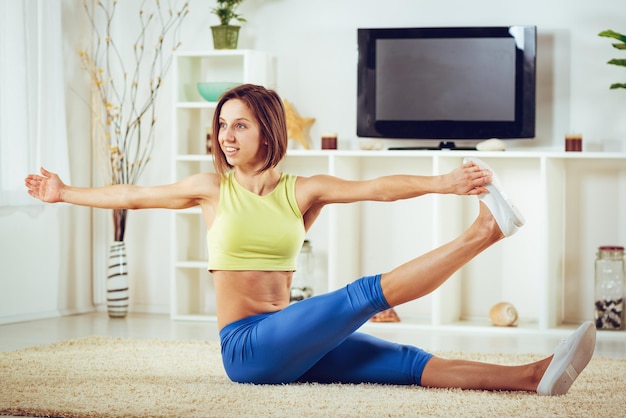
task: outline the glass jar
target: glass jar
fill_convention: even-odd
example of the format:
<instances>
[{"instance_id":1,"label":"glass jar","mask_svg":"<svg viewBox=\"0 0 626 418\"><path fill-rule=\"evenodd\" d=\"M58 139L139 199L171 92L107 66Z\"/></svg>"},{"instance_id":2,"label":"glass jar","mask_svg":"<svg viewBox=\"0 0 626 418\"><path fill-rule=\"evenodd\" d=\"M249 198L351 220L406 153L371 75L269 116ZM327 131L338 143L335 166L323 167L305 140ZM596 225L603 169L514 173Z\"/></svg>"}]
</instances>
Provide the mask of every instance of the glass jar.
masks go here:
<instances>
[{"instance_id":1,"label":"glass jar","mask_svg":"<svg viewBox=\"0 0 626 418\"><path fill-rule=\"evenodd\" d=\"M600 330L618 330L622 328L623 311L624 301L624 247L620 246L602 246L598 248L597 258L595 262L595 316L596 328Z\"/></svg>"},{"instance_id":2,"label":"glass jar","mask_svg":"<svg viewBox=\"0 0 626 418\"><path fill-rule=\"evenodd\" d=\"M304 240L302 247L297 260L297 269L293 274L291 290L291 302L298 301L311 297L314 291L313 288L314 265L313 250L309 240Z\"/></svg>"}]
</instances>

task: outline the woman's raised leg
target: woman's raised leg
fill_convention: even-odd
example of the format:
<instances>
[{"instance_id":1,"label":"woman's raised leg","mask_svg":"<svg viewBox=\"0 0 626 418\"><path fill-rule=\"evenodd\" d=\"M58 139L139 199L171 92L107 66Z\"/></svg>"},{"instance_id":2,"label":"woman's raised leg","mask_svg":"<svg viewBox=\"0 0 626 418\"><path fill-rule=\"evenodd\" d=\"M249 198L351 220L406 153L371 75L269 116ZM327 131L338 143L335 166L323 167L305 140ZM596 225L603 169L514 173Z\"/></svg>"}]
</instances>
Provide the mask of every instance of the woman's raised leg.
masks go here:
<instances>
[{"instance_id":1,"label":"woman's raised leg","mask_svg":"<svg viewBox=\"0 0 626 418\"><path fill-rule=\"evenodd\" d=\"M429 294L440 286L454 273L477 255L504 237L489 209L484 203L480 202L479 215L472 225L462 234L457 238L450 242L404 264L381 276L381 284L383 293L389 305L396 306Z\"/></svg>"},{"instance_id":2,"label":"woman's raised leg","mask_svg":"<svg viewBox=\"0 0 626 418\"><path fill-rule=\"evenodd\" d=\"M447 280L451 275L481 252L501 239L514 233L524 224L524 217L502 189L499 180L496 175L487 164L476 158L466 158L465 161L471 161L480 166L492 171L493 181L484 187L490 192L478 196L480 204L479 215L472 225L456 239L418 258L414 259L383 275L381 279L381 284L385 298L392 307L419 298L432 292Z\"/></svg>"}]
</instances>

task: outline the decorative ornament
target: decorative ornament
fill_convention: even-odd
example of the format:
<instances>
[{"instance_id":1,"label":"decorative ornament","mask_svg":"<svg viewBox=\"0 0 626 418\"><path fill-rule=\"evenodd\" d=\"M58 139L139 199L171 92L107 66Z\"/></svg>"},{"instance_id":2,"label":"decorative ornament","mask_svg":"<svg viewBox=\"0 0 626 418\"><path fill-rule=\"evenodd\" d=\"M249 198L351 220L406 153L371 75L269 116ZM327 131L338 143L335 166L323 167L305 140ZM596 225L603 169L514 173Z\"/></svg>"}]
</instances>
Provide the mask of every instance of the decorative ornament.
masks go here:
<instances>
[{"instance_id":1,"label":"decorative ornament","mask_svg":"<svg viewBox=\"0 0 626 418\"><path fill-rule=\"evenodd\" d=\"M308 130L315 121L315 118L304 118L299 116L290 103L286 100L284 100L284 106L285 106L287 130L288 138L298 141L305 149L310 149L310 142L308 136Z\"/></svg>"},{"instance_id":2,"label":"decorative ornament","mask_svg":"<svg viewBox=\"0 0 626 418\"><path fill-rule=\"evenodd\" d=\"M491 322L494 326L498 326L507 327L505 326L513 327L517 326L518 320L518 313L514 305L508 302L501 302L492 306L489 312L489 317Z\"/></svg>"},{"instance_id":3,"label":"decorative ornament","mask_svg":"<svg viewBox=\"0 0 626 418\"><path fill-rule=\"evenodd\" d=\"M492 138L478 143L475 148L480 151L504 151L506 148L506 144L501 140L496 138Z\"/></svg>"},{"instance_id":4,"label":"decorative ornament","mask_svg":"<svg viewBox=\"0 0 626 418\"><path fill-rule=\"evenodd\" d=\"M400 318L399 317L393 308L390 308L375 315L369 320L372 322L400 322Z\"/></svg>"}]
</instances>

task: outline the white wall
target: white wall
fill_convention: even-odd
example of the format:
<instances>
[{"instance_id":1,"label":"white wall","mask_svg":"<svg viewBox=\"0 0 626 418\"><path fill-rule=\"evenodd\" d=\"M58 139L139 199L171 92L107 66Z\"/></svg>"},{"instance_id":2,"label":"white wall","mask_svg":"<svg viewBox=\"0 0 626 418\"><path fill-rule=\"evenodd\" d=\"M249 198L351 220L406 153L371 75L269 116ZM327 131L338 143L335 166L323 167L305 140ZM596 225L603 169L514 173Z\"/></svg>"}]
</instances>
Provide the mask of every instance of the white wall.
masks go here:
<instances>
[{"instance_id":1,"label":"white wall","mask_svg":"<svg viewBox=\"0 0 626 418\"><path fill-rule=\"evenodd\" d=\"M626 31L626 10L620 0L613 0L594 3L574 0L541 1L453 0L436 1L396 0L390 1L364 0L276 1L248 1L242 7L250 21L243 27L244 46L266 50L278 56L278 90L294 104L302 115L318 118L310 133L316 141L323 131L337 131L343 139L355 138L356 56L356 31L358 27L534 24L538 26L538 135L534 142L520 142L517 146L562 146L563 136L569 129L583 132L587 143L604 140L606 146L618 147L608 141L620 141L623 150L626 133L626 118L620 118L626 107L626 91L608 91L610 82L626 81L626 73L623 68L613 67L605 64L608 59L621 54L610 46L610 40L596 35L605 28Z\"/></svg>"},{"instance_id":2,"label":"white wall","mask_svg":"<svg viewBox=\"0 0 626 418\"><path fill-rule=\"evenodd\" d=\"M606 0L594 3L578 0L505 2L500 0L384 0L246 0L239 11L249 20L242 28L240 47L268 51L277 58L277 91L292 103L302 116L317 118L310 132L318 147L322 131L337 131L343 146L351 146L355 137L356 103L356 31L358 27L534 24L538 26L538 91L537 138L532 141L514 141L512 146L527 148L562 147L564 133L574 130L583 133L586 146L602 147L607 150L626 150L626 91L608 91L609 83L626 80L625 70L604 64L609 59L621 55L610 46L610 40L596 36L601 30L610 29L626 32L626 11L621 0ZM0 211L0 262L0 321L89 309L91 302L91 250L101 255L110 236L99 232L92 237L89 209L58 206L29 213ZM169 303L169 215L165 210L130 213L127 237L132 282L131 303L134 310L166 313ZM68 109L73 185L86 185L91 183L91 149L89 145L89 116L84 101L88 87L75 55L87 28L80 6L73 0L64 0L64 29ZM170 164L169 146L170 124L168 120L171 84L168 77L161 99L158 143L141 184L169 182ZM210 12L213 2L190 0L190 10L182 34L183 50L212 49L212 41L209 26L217 21ZM108 221L109 213L96 211L96 216Z\"/></svg>"}]
</instances>

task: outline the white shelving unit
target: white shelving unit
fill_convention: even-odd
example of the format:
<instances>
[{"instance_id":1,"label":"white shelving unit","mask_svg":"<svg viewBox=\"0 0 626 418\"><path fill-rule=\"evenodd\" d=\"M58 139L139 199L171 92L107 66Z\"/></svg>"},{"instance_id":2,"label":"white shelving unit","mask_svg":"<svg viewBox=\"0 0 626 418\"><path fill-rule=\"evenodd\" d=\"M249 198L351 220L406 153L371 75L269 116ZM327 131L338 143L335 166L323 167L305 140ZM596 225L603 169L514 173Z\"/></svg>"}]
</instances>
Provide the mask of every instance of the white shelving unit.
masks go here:
<instances>
[{"instance_id":1,"label":"white shelving unit","mask_svg":"<svg viewBox=\"0 0 626 418\"><path fill-rule=\"evenodd\" d=\"M176 181L195 173L213 170L212 157L207 153L206 142L207 135L217 103L207 102L197 93L196 82L217 81L260 84L270 87L274 85L274 71L273 58L267 53L250 50L212 50L203 52L182 52L175 55L172 70L174 85L174 102L172 118L173 160L172 180ZM172 247L171 318L176 319L205 320L214 320L215 306L212 283L207 268L206 228L199 208L173 212L172 218Z\"/></svg>"},{"instance_id":2,"label":"white shelving unit","mask_svg":"<svg viewBox=\"0 0 626 418\"><path fill-rule=\"evenodd\" d=\"M401 324L367 324L373 327L434 327L452 330L465 329L512 333L563 332L594 316L593 299L594 260L598 245L626 244L626 153L604 153L545 151L467 152L443 151L290 150L278 169L304 176L325 173L351 179L364 179L391 174L436 175L446 173L459 166L464 156L470 154L484 160L496 171L510 196L524 212L527 223L517 234L498 243L474 259L431 295L395 308L402 320ZM338 288L363 275L385 272L456 237L473 221L478 209L476 197L448 195L428 195L419 198L391 203L371 202L326 207L307 236L313 246L316 267L317 293ZM178 55L174 67L177 101L174 111L174 179L213 168L211 159L204 151L205 126L209 124L214 105L181 92L189 81L198 81L204 74L197 69L227 62L239 76L238 80L268 84L267 71L269 56L251 51ZM191 320L215 320L215 304L211 278L207 270L206 230L199 210L193 209L173 213L173 260L171 318ZM500 301L512 302L520 313L520 325L515 328L493 328L488 321L489 307ZM626 340L626 331L601 331L601 338ZM230 73L223 71L218 79L231 80Z\"/></svg>"},{"instance_id":3,"label":"white shelving unit","mask_svg":"<svg viewBox=\"0 0 626 418\"><path fill-rule=\"evenodd\" d=\"M474 259L438 290L429 296L396 308L405 326L478 327L493 329L488 320L488 309L497 302L510 301L520 312L520 326L509 331L530 332L569 329L574 325L593 318L593 265L597 246L626 242L626 153L506 152L475 152L469 153L484 160L496 171L511 197L523 211L528 223L517 234L498 243ZM316 248L316 256L324 259L327 265L328 288L335 289L362 275L384 272L457 236L470 224L477 212L476 198L448 195L428 195L416 199L390 203L367 202L326 208L322 223L313 227L309 235ZM433 151L302 151L292 152L281 166L283 170L305 175L322 172L353 179L362 179L397 173L425 175L443 174L460 165L466 153ZM626 339L626 332L607 332L615 337ZM391 323L376 326L396 326Z\"/></svg>"}]
</instances>

